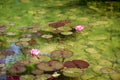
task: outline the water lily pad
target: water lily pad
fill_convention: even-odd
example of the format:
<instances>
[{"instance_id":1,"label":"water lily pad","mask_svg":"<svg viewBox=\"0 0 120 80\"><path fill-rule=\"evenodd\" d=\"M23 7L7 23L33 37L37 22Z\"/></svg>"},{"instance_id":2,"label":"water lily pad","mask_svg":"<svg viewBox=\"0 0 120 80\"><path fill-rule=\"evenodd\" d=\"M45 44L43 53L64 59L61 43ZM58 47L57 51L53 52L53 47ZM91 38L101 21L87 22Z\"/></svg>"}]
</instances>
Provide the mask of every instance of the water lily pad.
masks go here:
<instances>
[{"instance_id":1,"label":"water lily pad","mask_svg":"<svg viewBox=\"0 0 120 80\"><path fill-rule=\"evenodd\" d=\"M53 37L54 36L49 34L45 34L40 37L48 39Z\"/></svg>"},{"instance_id":2,"label":"water lily pad","mask_svg":"<svg viewBox=\"0 0 120 80\"><path fill-rule=\"evenodd\" d=\"M73 29L69 27L64 26L66 27L61 27L57 28L58 30L63 31L69 31Z\"/></svg>"},{"instance_id":3,"label":"water lily pad","mask_svg":"<svg viewBox=\"0 0 120 80\"><path fill-rule=\"evenodd\" d=\"M73 52L69 50L55 50L51 52L51 56L55 58L68 58L72 56L73 54Z\"/></svg>"},{"instance_id":4,"label":"water lily pad","mask_svg":"<svg viewBox=\"0 0 120 80\"><path fill-rule=\"evenodd\" d=\"M29 43L25 41L20 41L22 42L17 42L16 45L18 46L25 47L29 46Z\"/></svg>"},{"instance_id":5,"label":"water lily pad","mask_svg":"<svg viewBox=\"0 0 120 80\"><path fill-rule=\"evenodd\" d=\"M11 73L21 73L26 71L26 69L23 64L17 64L17 63L13 65L8 71Z\"/></svg>"},{"instance_id":6,"label":"water lily pad","mask_svg":"<svg viewBox=\"0 0 120 80\"><path fill-rule=\"evenodd\" d=\"M64 67L71 68L77 68L77 66L71 61L67 61L65 62L64 63Z\"/></svg>"},{"instance_id":7,"label":"water lily pad","mask_svg":"<svg viewBox=\"0 0 120 80\"><path fill-rule=\"evenodd\" d=\"M21 38L29 38L33 35L29 34L23 34L22 33Z\"/></svg>"},{"instance_id":8,"label":"water lily pad","mask_svg":"<svg viewBox=\"0 0 120 80\"><path fill-rule=\"evenodd\" d=\"M49 63L53 69L58 70L62 68L63 68L63 64L62 63L58 61L53 60L49 62Z\"/></svg>"},{"instance_id":9,"label":"water lily pad","mask_svg":"<svg viewBox=\"0 0 120 80\"><path fill-rule=\"evenodd\" d=\"M7 32L6 34L9 36L15 36L17 34L14 32Z\"/></svg>"},{"instance_id":10,"label":"water lily pad","mask_svg":"<svg viewBox=\"0 0 120 80\"><path fill-rule=\"evenodd\" d=\"M62 58L62 54L61 56L62 51L60 50L55 50L51 52L51 56L55 58Z\"/></svg>"},{"instance_id":11,"label":"water lily pad","mask_svg":"<svg viewBox=\"0 0 120 80\"><path fill-rule=\"evenodd\" d=\"M36 75L41 75L43 72L43 70L37 69L35 70L33 70L32 73Z\"/></svg>"},{"instance_id":12,"label":"water lily pad","mask_svg":"<svg viewBox=\"0 0 120 80\"><path fill-rule=\"evenodd\" d=\"M42 34L43 33L37 32L32 35L38 37L42 36Z\"/></svg>"},{"instance_id":13,"label":"water lily pad","mask_svg":"<svg viewBox=\"0 0 120 80\"><path fill-rule=\"evenodd\" d=\"M67 69L63 69L63 75L69 77L80 77L82 73L82 70L78 68L65 68Z\"/></svg>"},{"instance_id":14,"label":"water lily pad","mask_svg":"<svg viewBox=\"0 0 120 80\"><path fill-rule=\"evenodd\" d=\"M98 52L93 48L88 48L87 47L86 52L93 54Z\"/></svg>"},{"instance_id":15,"label":"water lily pad","mask_svg":"<svg viewBox=\"0 0 120 80\"><path fill-rule=\"evenodd\" d=\"M32 39L30 38L20 38L20 41L30 41Z\"/></svg>"},{"instance_id":16,"label":"water lily pad","mask_svg":"<svg viewBox=\"0 0 120 80\"><path fill-rule=\"evenodd\" d=\"M114 74L110 74L110 75L112 79L113 80L120 80L120 73L116 73Z\"/></svg>"},{"instance_id":17,"label":"water lily pad","mask_svg":"<svg viewBox=\"0 0 120 80\"><path fill-rule=\"evenodd\" d=\"M74 33L72 32L68 31L70 32L61 32L62 35L72 35Z\"/></svg>"},{"instance_id":18,"label":"water lily pad","mask_svg":"<svg viewBox=\"0 0 120 80\"><path fill-rule=\"evenodd\" d=\"M41 75L37 75L35 80L46 80L52 76L48 74L43 74Z\"/></svg>"},{"instance_id":19,"label":"water lily pad","mask_svg":"<svg viewBox=\"0 0 120 80\"><path fill-rule=\"evenodd\" d=\"M37 67L42 70L45 71L54 71L54 69L48 64L50 63L45 62L42 62L38 63Z\"/></svg>"},{"instance_id":20,"label":"water lily pad","mask_svg":"<svg viewBox=\"0 0 120 80\"><path fill-rule=\"evenodd\" d=\"M83 68L88 68L89 67L89 63L85 61L81 60L74 60L72 61L78 68L85 69Z\"/></svg>"},{"instance_id":21,"label":"water lily pad","mask_svg":"<svg viewBox=\"0 0 120 80\"><path fill-rule=\"evenodd\" d=\"M47 56L44 56L40 55L39 58L40 56L40 61L47 62L51 60L51 58Z\"/></svg>"},{"instance_id":22,"label":"water lily pad","mask_svg":"<svg viewBox=\"0 0 120 80\"><path fill-rule=\"evenodd\" d=\"M62 27L66 24L71 23L71 21L69 20L59 20L61 21L50 23L49 25L50 27L57 28Z\"/></svg>"},{"instance_id":23,"label":"water lily pad","mask_svg":"<svg viewBox=\"0 0 120 80\"><path fill-rule=\"evenodd\" d=\"M7 42L11 43L12 42L18 42L20 40L16 38L10 38L6 40L8 41Z\"/></svg>"},{"instance_id":24,"label":"water lily pad","mask_svg":"<svg viewBox=\"0 0 120 80\"><path fill-rule=\"evenodd\" d=\"M25 65L29 64L30 61L26 60L22 60L17 63L19 63Z\"/></svg>"},{"instance_id":25,"label":"water lily pad","mask_svg":"<svg viewBox=\"0 0 120 80\"><path fill-rule=\"evenodd\" d=\"M31 45L33 45L37 44L36 40L32 39L29 41L27 42Z\"/></svg>"},{"instance_id":26,"label":"water lily pad","mask_svg":"<svg viewBox=\"0 0 120 80\"><path fill-rule=\"evenodd\" d=\"M3 54L8 55L13 55L14 53L14 51L8 50L6 51L4 51Z\"/></svg>"},{"instance_id":27,"label":"water lily pad","mask_svg":"<svg viewBox=\"0 0 120 80\"><path fill-rule=\"evenodd\" d=\"M32 75L22 75L20 78L20 80L34 80L34 76Z\"/></svg>"},{"instance_id":28,"label":"water lily pad","mask_svg":"<svg viewBox=\"0 0 120 80\"><path fill-rule=\"evenodd\" d=\"M106 67L104 67L100 69L100 72L106 74L111 74L116 73L114 69Z\"/></svg>"}]
</instances>

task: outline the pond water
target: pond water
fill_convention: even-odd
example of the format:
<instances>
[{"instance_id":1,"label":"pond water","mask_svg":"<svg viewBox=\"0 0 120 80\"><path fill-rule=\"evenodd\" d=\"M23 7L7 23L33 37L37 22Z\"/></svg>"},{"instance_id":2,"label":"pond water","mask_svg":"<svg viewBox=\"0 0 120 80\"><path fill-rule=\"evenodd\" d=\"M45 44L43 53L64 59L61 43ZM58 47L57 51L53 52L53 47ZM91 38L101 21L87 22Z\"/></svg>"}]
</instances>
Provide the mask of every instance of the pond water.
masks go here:
<instances>
[{"instance_id":1,"label":"pond water","mask_svg":"<svg viewBox=\"0 0 120 80\"><path fill-rule=\"evenodd\" d=\"M81 60L85 61L89 63L89 67L87 67L84 71L84 72L78 80L120 80L120 22L120 11L119 13L120 7L120 2L100 2L90 1L86 2L81 0L15 0L17 1L11 0L7 1L5 0L1 0L0 3L0 71L8 70L15 62L22 60L28 60L28 59L32 62L36 64L38 61L37 59L41 57L34 58L36 57L33 55L29 55L31 49L37 49L40 51L40 55L42 55L41 60L45 61L45 62L49 61L50 53L55 50L63 50L64 53L64 49L70 50L75 54L71 57L64 60L66 61L77 60ZM77 26L81 26L85 28L84 29L79 31L76 31L75 27ZM58 58L58 56L62 56L62 58L67 55L68 56L70 56L68 51L68 54L64 55L62 54L56 55ZM36 68L34 67L30 67L34 64L30 64L30 65L26 67L33 70ZM28 75L29 71L26 71L26 72L22 74L17 74L20 75ZM0 80L4 77L2 76L1 76ZM3 65L5 61L6 63L7 64ZM64 27L62 28L61 26L65 26L65 29ZM7 75L12 75L8 73ZM58 53L57 51L56 54Z\"/></svg>"}]
</instances>

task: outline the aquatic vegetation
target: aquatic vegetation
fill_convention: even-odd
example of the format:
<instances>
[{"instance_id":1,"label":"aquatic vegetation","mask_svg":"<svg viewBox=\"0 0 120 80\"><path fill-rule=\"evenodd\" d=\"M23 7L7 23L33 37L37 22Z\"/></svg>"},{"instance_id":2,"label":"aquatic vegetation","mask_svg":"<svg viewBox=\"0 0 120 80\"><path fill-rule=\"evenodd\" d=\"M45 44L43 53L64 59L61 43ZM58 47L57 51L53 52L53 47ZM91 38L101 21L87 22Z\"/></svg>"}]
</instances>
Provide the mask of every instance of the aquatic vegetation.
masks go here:
<instances>
[{"instance_id":1,"label":"aquatic vegetation","mask_svg":"<svg viewBox=\"0 0 120 80\"><path fill-rule=\"evenodd\" d=\"M76 26L75 29L77 32L81 32L84 28L83 26L79 25L80 26Z\"/></svg>"}]
</instances>

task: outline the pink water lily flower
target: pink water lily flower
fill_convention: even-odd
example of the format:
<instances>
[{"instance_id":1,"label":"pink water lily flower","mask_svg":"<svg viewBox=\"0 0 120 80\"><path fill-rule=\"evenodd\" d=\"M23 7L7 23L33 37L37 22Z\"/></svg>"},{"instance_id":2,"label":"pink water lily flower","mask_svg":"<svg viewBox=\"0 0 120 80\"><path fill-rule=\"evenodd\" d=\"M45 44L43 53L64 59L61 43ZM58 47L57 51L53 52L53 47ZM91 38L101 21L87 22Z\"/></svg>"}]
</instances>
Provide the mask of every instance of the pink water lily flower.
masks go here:
<instances>
[{"instance_id":1,"label":"pink water lily flower","mask_svg":"<svg viewBox=\"0 0 120 80\"><path fill-rule=\"evenodd\" d=\"M85 28L81 25L79 25L75 27L75 30L78 32L80 32Z\"/></svg>"},{"instance_id":2,"label":"pink water lily flower","mask_svg":"<svg viewBox=\"0 0 120 80\"><path fill-rule=\"evenodd\" d=\"M37 49L32 49L31 51L30 49L30 54L33 56L39 56L37 55L41 52Z\"/></svg>"}]
</instances>

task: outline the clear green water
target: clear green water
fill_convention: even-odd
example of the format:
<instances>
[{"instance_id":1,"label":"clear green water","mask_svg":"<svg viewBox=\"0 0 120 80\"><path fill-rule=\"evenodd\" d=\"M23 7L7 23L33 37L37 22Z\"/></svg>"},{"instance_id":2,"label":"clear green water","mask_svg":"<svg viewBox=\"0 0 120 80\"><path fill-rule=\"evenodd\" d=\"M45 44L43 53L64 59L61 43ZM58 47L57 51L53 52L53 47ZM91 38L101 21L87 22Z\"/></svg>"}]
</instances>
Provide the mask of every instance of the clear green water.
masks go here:
<instances>
[{"instance_id":1,"label":"clear green water","mask_svg":"<svg viewBox=\"0 0 120 80\"><path fill-rule=\"evenodd\" d=\"M18 28L23 26L28 27L29 27L33 24L40 24L40 27L43 28L48 29L48 23L66 19L72 20L72 23L76 25L84 25L85 27L84 31L82 33L78 34L76 39L72 39L72 38L62 43L59 43L54 41L50 43L46 43L45 41L39 40L38 41L38 45L35 47L39 47L42 52L46 52L47 53L51 52L51 51L62 47L70 49L74 52L74 56L70 58L69 59L69 60L76 59L81 59L89 62L90 63L90 67L89 68L85 70L85 74L82 76L83 80L120 80L120 76L119 78L120 72L120 17L113 14L120 14L119 12L102 11L100 10L102 14L97 12L94 10L87 7L88 6L77 5L75 1L59 0L56 1L52 0L45 1L43 0L37 1L32 1L28 3L17 2L9 0L11 1L7 2L1 1L0 10L0 25L6 25L7 27L7 32L19 32ZM101 73L100 68L105 68L111 68L116 71L116 73L110 74L105 74ZM11 23L16 24L10 28L9 23ZM12 39L12 37L7 37L7 39Z\"/></svg>"}]
</instances>

